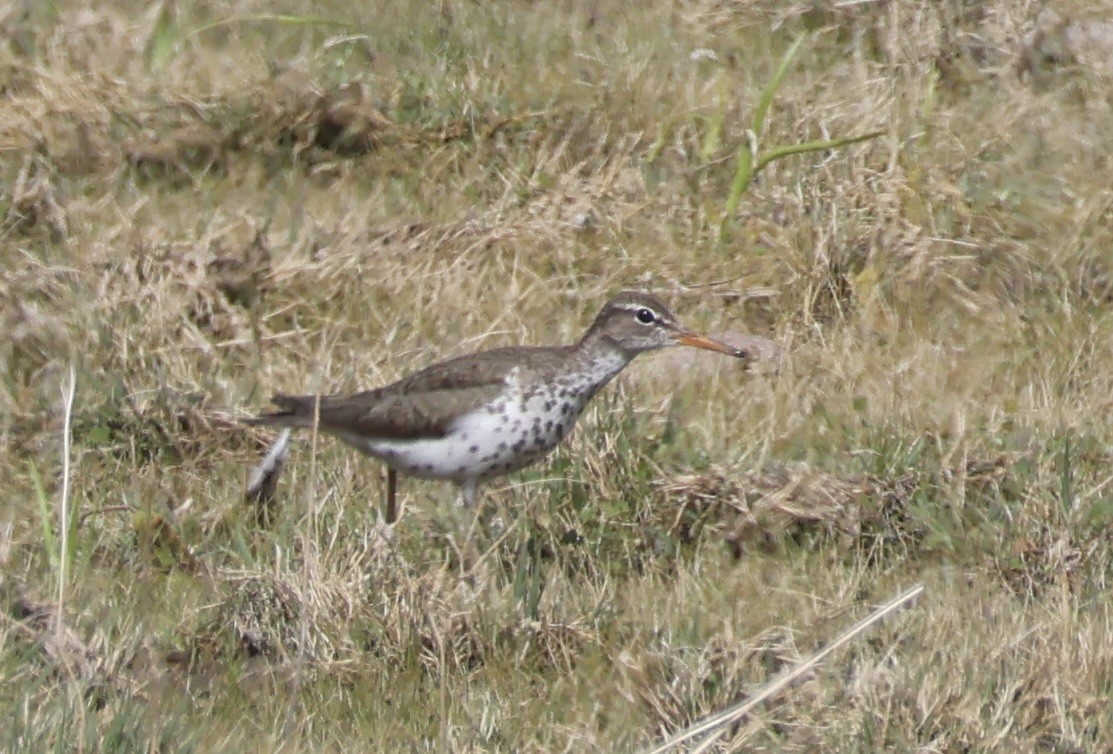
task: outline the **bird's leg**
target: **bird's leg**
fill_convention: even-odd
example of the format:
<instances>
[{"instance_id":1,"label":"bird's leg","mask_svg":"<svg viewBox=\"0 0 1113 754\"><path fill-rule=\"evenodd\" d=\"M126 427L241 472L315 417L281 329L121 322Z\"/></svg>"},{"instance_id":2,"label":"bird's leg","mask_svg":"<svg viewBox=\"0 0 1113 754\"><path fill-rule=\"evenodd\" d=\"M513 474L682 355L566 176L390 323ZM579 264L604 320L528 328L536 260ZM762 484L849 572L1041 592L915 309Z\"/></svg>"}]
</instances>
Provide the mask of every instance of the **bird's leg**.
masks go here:
<instances>
[{"instance_id":1,"label":"bird's leg","mask_svg":"<svg viewBox=\"0 0 1113 754\"><path fill-rule=\"evenodd\" d=\"M470 478L461 483L461 488L459 502L465 514L470 511L472 515L462 542L458 552L461 574L469 572L479 560L479 552L475 540L478 511L473 510L478 488L478 479Z\"/></svg>"},{"instance_id":2,"label":"bird's leg","mask_svg":"<svg viewBox=\"0 0 1113 754\"><path fill-rule=\"evenodd\" d=\"M473 478L464 481L461 485L459 504L466 509L472 508L475 502L478 486L478 480Z\"/></svg>"},{"instance_id":3,"label":"bird's leg","mask_svg":"<svg viewBox=\"0 0 1113 754\"><path fill-rule=\"evenodd\" d=\"M397 473L393 468L387 467L387 471L385 497L383 512L383 522L389 525L394 523L397 519L396 494L396 487Z\"/></svg>"}]
</instances>

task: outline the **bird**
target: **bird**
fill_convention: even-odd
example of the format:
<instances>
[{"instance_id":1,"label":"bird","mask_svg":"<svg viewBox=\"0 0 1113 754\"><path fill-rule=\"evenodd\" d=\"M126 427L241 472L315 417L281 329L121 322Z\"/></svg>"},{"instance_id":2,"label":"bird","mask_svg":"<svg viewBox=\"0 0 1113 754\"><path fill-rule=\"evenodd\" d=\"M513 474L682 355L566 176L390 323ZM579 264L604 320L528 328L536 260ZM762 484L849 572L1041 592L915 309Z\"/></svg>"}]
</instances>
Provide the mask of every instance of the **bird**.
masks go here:
<instances>
[{"instance_id":1,"label":"bird","mask_svg":"<svg viewBox=\"0 0 1113 754\"><path fill-rule=\"evenodd\" d=\"M624 291L607 300L578 343L556 346L511 346L486 350L435 363L386 386L347 395L273 395L272 402L279 410L244 420L250 425L289 428L313 428L330 435L387 465L387 493L383 517L388 525L396 520L395 489L397 473L424 479L447 480L459 486L461 504L472 507L481 483L521 469L544 458L568 435L589 401L639 354L676 346L704 349L744 360L751 356L746 349L739 349L684 327L659 297L649 292Z\"/></svg>"}]
</instances>

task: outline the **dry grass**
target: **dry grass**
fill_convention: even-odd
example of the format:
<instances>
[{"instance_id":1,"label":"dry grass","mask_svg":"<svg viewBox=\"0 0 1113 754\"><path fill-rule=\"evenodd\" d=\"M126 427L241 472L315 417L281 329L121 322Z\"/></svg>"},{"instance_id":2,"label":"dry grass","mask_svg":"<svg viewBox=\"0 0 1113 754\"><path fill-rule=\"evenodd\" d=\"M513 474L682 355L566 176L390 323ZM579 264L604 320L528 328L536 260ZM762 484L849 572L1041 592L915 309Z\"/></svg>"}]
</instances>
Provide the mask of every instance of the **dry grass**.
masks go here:
<instances>
[{"instance_id":1,"label":"dry grass","mask_svg":"<svg viewBox=\"0 0 1113 754\"><path fill-rule=\"evenodd\" d=\"M798 686L724 734L711 751L1106 751L1113 747L1113 616L1110 605L1113 353L1113 105L1108 14L1066 1L1049 17L1036 2L820 3L382 3L362 11L337 2L18 4L0 5L0 476L6 483L0 517L0 668L4 751L638 751L743 698L910 582L927 586L919 604L825 661ZM609 292L631 286L663 291L693 326L765 336L783 349L775 368L741 374L729 364L646 358L601 396L555 460L487 490L479 560L461 555L461 523L444 488L408 480L400 489L406 514L391 533L378 526L379 469L323 439L311 468L308 437L296 438L264 521L244 497L245 478L272 438L235 423L273 391L374 386L434 359L503 343L572 340ZM781 87L760 139L767 147L882 130L870 143L772 162L749 189L721 241L719 224L754 101L793 38L815 32ZM64 385L76 369L68 498L78 528L60 549Z\"/></svg>"}]
</instances>

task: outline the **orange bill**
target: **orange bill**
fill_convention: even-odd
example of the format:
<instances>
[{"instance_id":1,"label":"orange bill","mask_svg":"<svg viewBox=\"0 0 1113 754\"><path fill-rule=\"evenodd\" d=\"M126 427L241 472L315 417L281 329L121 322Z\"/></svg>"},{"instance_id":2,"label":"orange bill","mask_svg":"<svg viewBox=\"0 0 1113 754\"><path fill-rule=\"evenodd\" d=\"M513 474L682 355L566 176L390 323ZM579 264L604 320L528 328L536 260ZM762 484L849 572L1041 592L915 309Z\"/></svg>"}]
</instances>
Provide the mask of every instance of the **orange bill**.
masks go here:
<instances>
[{"instance_id":1,"label":"orange bill","mask_svg":"<svg viewBox=\"0 0 1113 754\"><path fill-rule=\"evenodd\" d=\"M726 344L703 335L688 331L681 332L674 336L674 340L679 344L718 352L730 355L739 358L744 358L749 355L745 350L733 347Z\"/></svg>"}]
</instances>

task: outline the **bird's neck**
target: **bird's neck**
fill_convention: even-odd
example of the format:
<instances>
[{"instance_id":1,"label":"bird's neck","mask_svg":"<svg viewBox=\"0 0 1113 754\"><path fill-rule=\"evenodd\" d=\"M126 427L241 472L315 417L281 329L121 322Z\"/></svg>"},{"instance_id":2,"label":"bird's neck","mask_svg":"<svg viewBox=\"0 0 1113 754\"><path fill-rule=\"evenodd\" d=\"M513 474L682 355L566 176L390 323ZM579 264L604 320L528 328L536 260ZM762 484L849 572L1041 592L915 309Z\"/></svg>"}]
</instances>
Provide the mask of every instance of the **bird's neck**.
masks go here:
<instances>
[{"instance_id":1,"label":"bird's neck","mask_svg":"<svg viewBox=\"0 0 1113 754\"><path fill-rule=\"evenodd\" d=\"M574 360L577 366L577 370L583 377L585 381L589 382L597 389L603 386L617 375L635 356L622 349L603 333L590 331L573 349Z\"/></svg>"}]
</instances>

